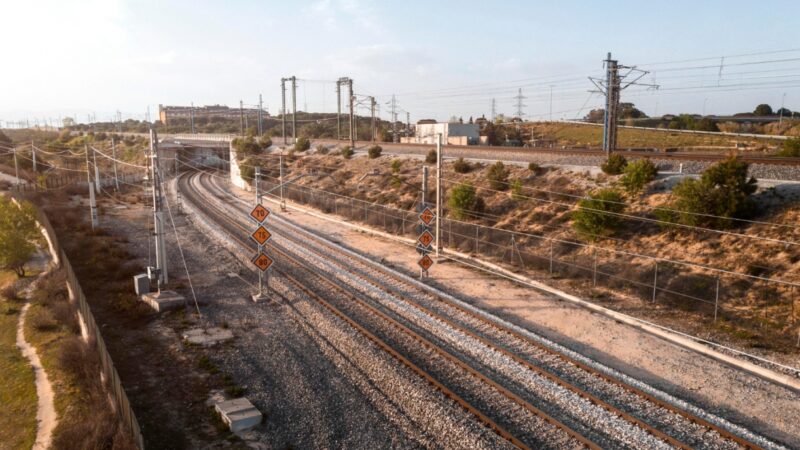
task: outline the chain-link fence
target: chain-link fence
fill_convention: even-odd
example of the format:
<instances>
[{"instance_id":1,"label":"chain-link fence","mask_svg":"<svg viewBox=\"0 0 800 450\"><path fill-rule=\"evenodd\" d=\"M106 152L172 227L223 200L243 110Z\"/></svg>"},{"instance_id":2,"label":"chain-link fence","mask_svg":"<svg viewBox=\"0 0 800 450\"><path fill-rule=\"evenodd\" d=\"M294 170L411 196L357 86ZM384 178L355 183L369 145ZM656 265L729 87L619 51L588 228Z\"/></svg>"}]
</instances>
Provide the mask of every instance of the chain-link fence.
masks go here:
<instances>
[{"instance_id":1,"label":"chain-link fence","mask_svg":"<svg viewBox=\"0 0 800 450\"><path fill-rule=\"evenodd\" d=\"M571 280L589 296L602 297L604 289L628 295L649 303L666 305L688 313L701 314L714 320L745 321L789 338L798 324L796 307L800 290L800 284L761 276L738 273L686 262L676 261L547 236L500 229L485 225L460 221L444 217L441 221L441 241L443 247L463 253L481 255L487 259L505 263L509 268L532 278L559 278ZM306 186L286 182L282 194L288 200L376 228L395 235L416 238L419 232L417 212L398 209ZM272 195L279 195L278 183L275 179L262 181L262 189Z\"/></svg>"}]
</instances>

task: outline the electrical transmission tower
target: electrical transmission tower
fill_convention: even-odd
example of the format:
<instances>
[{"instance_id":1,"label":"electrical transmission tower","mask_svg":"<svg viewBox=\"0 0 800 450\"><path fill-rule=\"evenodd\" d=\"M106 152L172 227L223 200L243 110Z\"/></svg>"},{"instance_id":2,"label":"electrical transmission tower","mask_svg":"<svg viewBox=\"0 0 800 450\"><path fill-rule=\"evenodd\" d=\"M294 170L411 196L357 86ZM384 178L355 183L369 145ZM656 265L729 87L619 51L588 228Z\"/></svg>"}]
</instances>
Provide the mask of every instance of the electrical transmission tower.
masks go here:
<instances>
[{"instance_id":1,"label":"electrical transmission tower","mask_svg":"<svg viewBox=\"0 0 800 450\"><path fill-rule=\"evenodd\" d=\"M496 115L496 99L494 98L492 98L491 111L491 121L494 122Z\"/></svg>"},{"instance_id":2,"label":"electrical transmission tower","mask_svg":"<svg viewBox=\"0 0 800 450\"><path fill-rule=\"evenodd\" d=\"M397 131L397 106L396 97L393 93L391 101L389 103L391 110L390 114L392 122L392 133L393 137L392 139L395 143L399 142L399 137Z\"/></svg>"},{"instance_id":3,"label":"electrical transmission tower","mask_svg":"<svg viewBox=\"0 0 800 450\"><path fill-rule=\"evenodd\" d=\"M354 142L353 127L353 80L347 77L340 77L337 81L336 89L337 95L337 140L341 140L341 86L344 85L348 86L348 103L350 107L350 131L349 135L352 144Z\"/></svg>"},{"instance_id":4,"label":"electrical transmission tower","mask_svg":"<svg viewBox=\"0 0 800 450\"><path fill-rule=\"evenodd\" d=\"M521 88L519 89L518 90L518 94L514 97L516 101L516 116L520 118L520 120L523 116L524 114L523 107L524 109L527 105L523 104L523 100L527 98L528 97L523 96Z\"/></svg>"},{"instance_id":5,"label":"electrical transmission tower","mask_svg":"<svg viewBox=\"0 0 800 450\"><path fill-rule=\"evenodd\" d=\"M645 86L650 88L657 89L659 85L651 84L641 84L636 82L649 72L638 69L634 66L624 66L619 64L617 60L612 60L610 51L604 63L606 68L606 80L589 77L590 80L606 98L604 116L603 149L608 156L616 149L618 118L620 98L621 91L632 85ZM635 74L631 81L622 82L633 74ZM628 71L620 76L620 70L626 70Z\"/></svg>"}]
</instances>

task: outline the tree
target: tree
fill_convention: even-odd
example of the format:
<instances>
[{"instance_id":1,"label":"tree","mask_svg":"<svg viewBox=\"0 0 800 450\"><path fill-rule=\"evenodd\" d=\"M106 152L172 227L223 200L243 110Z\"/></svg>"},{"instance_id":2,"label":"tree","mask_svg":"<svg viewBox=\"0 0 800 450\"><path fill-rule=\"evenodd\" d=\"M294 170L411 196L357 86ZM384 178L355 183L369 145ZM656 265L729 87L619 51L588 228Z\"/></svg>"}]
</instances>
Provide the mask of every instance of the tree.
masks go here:
<instances>
[{"instance_id":1,"label":"tree","mask_svg":"<svg viewBox=\"0 0 800 450\"><path fill-rule=\"evenodd\" d=\"M258 141L258 145L259 145L261 149L266 149L272 146L272 141L270 137L266 135L263 135Z\"/></svg>"},{"instance_id":2,"label":"tree","mask_svg":"<svg viewBox=\"0 0 800 450\"><path fill-rule=\"evenodd\" d=\"M645 185L654 179L658 172L657 168L650 159L640 159L629 164L624 168L622 177L620 178L620 182L625 189L631 193L637 193L641 191Z\"/></svg>"},{"instance_id":3,"label":"tree","mask_svg":"<svg viewBox=\"0 0 800 450\"><path fill-rule=\"evenodd\" d=\"M755 109L753 113L756 115L761 116L768 116L773 115L773 111L769 104L759 104Z\"/></svg>"},{"instance_id":4,"label":"tree","mask_svg":"<svg viewBox=\"0 0 800 450\"><path fill-rule=\"evenodd\" d=\"M241 160L257 154L261 151L261 148L252 135L241 138L236 138L233 142L233 146L236 151L236 156L237 160ZM123 141L128 145L127 138Z\"/></svg>"},{"instance_id":5,"label":"tree","mask_svg":"<svg viewBox=\"0 0 800 450\"><path fill-rule=\"evenodd\" d=\"M572 214L573 222L573 227L578 234L589 240L595 240L601 236L606 236L612 234L619 226L621 222L619 215L624 212L625 208L622 195L618 191L611 189L604 189L590 194L587 198L581 199L578 203L578 209Z\"/></svg>"},{"instance_id":6,"label":"tree","mask_svg":"<svg viewBox=\"0 0 800 450\"><path fill-rule=\"evenodd\" d=\"M757 182L755 178L747 176L748 164L733 156L708 168L701 176L700 180L689 178L677 184L673 190L673 200L669 207L672 211L661 210L660 216L661 220L673 221L692 226L706 226L724 228L732 226L734 218L748 218L755 212L755 204L750 195L757 190Z\"/></svg>"},{"instance_id":7,"label":"tree","mask_svg":"<svg viewBox=\"0 0 800 450\"><path fill-rule=\"evenodd\" d=\"M775 111L775 115L777 115L785 118L792 117L792 111L786 108L783 107Z\"/></svg>"},{"instance_id":8,"label":"tree","mask_svg":"<svg viewBox=\"0 0 800 450\"><path fill-rule=\"evenodd\" d=\"M492 189L502 191L508 189L508 178L510 174L510 170L505 167L502 161L498 161L490 167L487 176L489 182Z\"/></svg>"},{"instance_id":9,"label":"tree","mask_svg":"<svg viewBox=\"0 0 800 450\"><path fill-rule=\"evenodd\" d=\"M34 207L29 203L23 202L18 206L4 196L0 196L0 268L14 271L20 278L25 276L25 265L35 252L37 243L40 238L36 221L36 215Z\"/></svg>"},{"instance_id":10,"label":"tree","mask_svg":"<svg viewBox=\"0 0 800 450\"><path fill-rule=\"evenodd\" d=\"M458 184L452 188L448 201L448 205L451 213L457 220L461 220L477 212L482 212L484 205L483 200L477 196L476 189L472 184L467 182Z\"/></svg>"}]
</instances>

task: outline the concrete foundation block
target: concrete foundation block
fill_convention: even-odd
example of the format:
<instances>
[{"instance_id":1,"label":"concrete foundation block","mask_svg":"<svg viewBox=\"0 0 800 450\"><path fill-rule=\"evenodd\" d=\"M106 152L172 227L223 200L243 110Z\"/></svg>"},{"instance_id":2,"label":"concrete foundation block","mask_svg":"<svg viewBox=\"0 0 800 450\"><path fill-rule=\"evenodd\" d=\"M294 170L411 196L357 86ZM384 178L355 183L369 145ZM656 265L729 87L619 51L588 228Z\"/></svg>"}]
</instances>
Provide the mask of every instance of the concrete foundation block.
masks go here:
<instances>
[{"instance_id":1,"label":"concrete foundation block","mask_svg":"<svg viewBox=\"0 0 800 450\"><path fill-rule=\"evenodd\" d=\"M148 293L141 296L142 300L158 312L175 309L185 305L185 297L173 291L160 291L162 292Z\"/></svg>"},{"instance_id":2,"label":"concrete foundation block","mask_svg":"<svg viewBox=\"0 0 800 450\"><path fill-rule=\"evenodd\" d=\"M215 409L220 415L222 419L229 427L232 432L237 432L246 430L260 424L262 420L262 415L248 399L244 398L239 398L226 401L216 404Z\"/></svg>"},{"instance_id":3,"label":"concrete foundation block","mask_svg":"<svg viewBox=\"0 0 800 450\"><path fill-rule=\"evenodd\" d=\"M200 328L196 328L188 330L182 335L184 339L193 344L207 346L212 346L220 342L226 341L233 338L233 334L231 330L217 327L212 327L207 329Z\"/></svg>"}]
</instances>

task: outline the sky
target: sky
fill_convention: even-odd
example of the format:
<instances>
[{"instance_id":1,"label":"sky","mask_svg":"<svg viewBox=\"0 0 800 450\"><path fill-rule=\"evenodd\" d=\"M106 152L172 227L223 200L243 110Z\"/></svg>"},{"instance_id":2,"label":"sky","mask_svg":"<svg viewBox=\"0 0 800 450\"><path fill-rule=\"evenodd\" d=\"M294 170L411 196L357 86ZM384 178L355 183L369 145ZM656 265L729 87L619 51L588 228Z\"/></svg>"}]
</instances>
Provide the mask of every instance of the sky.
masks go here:
<instances>
[{"instance_id":1,"label":"sky","mask_svg":"<svg viewBox=\"0 0 800 450\"><path fill-rule=\"evenodd\" d=\"M0 120L44 120L72 116L83 122L93 113L99 121L110 120L118 110L123 118L143 119L149 106L153 118L159 105L257 104L260 93L270 114L281 112L280 78L297 76L297 105L300 110L335 112L335 79L352 77L360 114L369 115L365 96L376 96L382 118L390 118L390 97L395 94L399 120L411 119L490 116L494 98L496 114L514 115L520 88L525 119L577 119L604 101L588 77L603 77L603 61L609 51L623 65L649 70L638 82L659 85L659 89L633 85L623 91L622 102L631 101L649 115L684 112L718 114L752 111L759 102L800 110L800 43L795 38L800 1L766 0L758 3L732 0L650 2L616 1L422 1L318 0L306 1L34 0L4 0L0 6L3 68L0 72Z\"/></svg>"}]
</instances>

